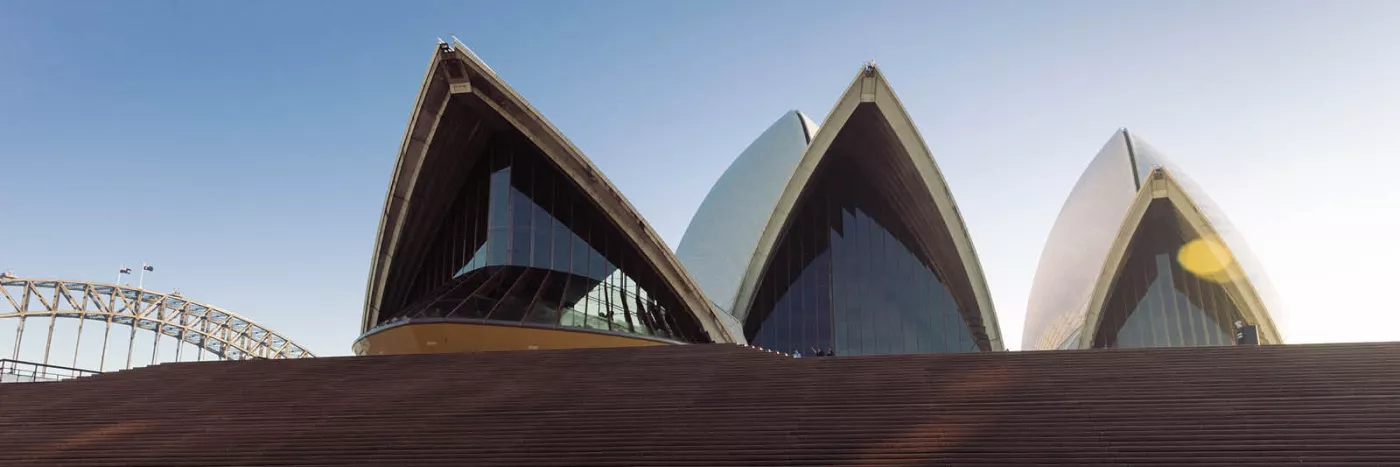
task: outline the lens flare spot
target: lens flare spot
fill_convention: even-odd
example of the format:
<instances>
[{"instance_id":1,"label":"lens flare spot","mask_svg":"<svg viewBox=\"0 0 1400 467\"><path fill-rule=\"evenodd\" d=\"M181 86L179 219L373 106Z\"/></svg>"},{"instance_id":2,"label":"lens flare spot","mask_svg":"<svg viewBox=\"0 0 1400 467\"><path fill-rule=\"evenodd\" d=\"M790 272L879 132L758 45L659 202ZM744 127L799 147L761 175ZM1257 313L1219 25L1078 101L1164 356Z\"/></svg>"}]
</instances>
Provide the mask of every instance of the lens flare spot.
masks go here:
<instances>
[{"instance_id":1,"label":"lens flare spot","mask_svg":"<svg viewBox=\"0 0 1400 467\"><path fill-rule=\"evenodd\" d=\"M1183 245L1178 253L1178 260L1182 268L1203 279L1219 283L1229 281L1229 267L1234 264L1235 260L1227 248L1217 240L1206 238L1197 238Z\"/></svg>"}]
</instances>

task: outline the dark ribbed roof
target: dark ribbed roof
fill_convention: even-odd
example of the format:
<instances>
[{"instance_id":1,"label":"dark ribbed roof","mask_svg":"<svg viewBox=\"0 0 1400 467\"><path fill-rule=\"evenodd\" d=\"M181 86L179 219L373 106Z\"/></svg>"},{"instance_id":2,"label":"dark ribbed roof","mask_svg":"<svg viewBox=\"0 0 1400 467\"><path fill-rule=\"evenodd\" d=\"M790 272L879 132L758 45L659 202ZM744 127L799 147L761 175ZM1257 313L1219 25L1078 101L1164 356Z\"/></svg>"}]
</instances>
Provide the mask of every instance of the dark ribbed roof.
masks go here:
<instances>
[{"instance_id":1,"label":"dark ribbed roof","mask_svg":"<svg viewBox=\"0 0 1400 467\"><path fill-rule=\"evenodd\" d=\"M1400 343L1034 352L795 359L748 348L719 345L442 355L390 356L170 364L61 382L0 385L0 465L417 465L672 465L676 466L981 464L1152 465L1400 464Z\"/></svg>"}]
</instances>

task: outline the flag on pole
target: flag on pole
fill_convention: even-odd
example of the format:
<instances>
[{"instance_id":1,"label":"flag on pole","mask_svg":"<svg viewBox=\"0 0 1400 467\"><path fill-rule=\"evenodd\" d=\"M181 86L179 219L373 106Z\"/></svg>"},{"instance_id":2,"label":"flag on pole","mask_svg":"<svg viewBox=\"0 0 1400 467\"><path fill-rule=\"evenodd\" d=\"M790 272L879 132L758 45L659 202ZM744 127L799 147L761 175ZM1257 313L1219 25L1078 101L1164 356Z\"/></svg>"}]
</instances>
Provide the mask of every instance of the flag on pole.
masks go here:
<instances>
[{"instance_id":1,"label":"flag on pole","mask_svg":"<svg viewBox=\"0 0 1400 467\"><path fill-rule=\"evenodd\" d=\"M153 272L153 266L149 265L150 264L143 263L142 270L147 271Z\"/></svg>"},{"instance_id":2,"label":"flag on pole","mask_svg":"<svg viewBox=\"0 0 1400 467\"><path fill-rule=\"evenodd\" d=\"M124 266L119 269L120 274L131 274L131 268L125 267Z\"/></svg>"}]
</instances>

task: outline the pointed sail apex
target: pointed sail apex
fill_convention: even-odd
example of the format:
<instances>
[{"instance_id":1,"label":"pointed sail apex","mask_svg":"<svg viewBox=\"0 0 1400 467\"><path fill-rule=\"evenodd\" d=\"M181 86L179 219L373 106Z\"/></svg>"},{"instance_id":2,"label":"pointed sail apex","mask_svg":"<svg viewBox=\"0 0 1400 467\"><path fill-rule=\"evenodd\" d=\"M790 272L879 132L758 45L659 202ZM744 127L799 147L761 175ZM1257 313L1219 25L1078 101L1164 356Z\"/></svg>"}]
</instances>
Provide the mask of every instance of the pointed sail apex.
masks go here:
<instances>
[{"instance_id":1,"label":"pointed sail apex","mask_svg":"<svg viewBox=\"0 0 1400 467\"><path fill-rule=\"evenodd\" d=\"M439 45L429 66L394 169L377 238L366 297L362 335L355 345L356 353L408 353L624 346L738 341L731 329L654 231L600 171L551 124L454 37L452 46Z\"/></svg>"},{"instance_id":2,"label":"pointed sail apex","mask_svg":"<svg viewBox=\"0 0 1400 467\"><path fill-rule=\"evenodd\" d=\"M785 185L745 271L731 312L745 323L745 334L752 344L783 351L829 349L840 355L881 353L954 352L1002 349L1000 332L976 255L947 185L913 124L876 66L865 64L812 139Z\"/></svg>"},{"instance_id":3,"label":"pointed sail apex","mask_svg":"<svg viewBox=\"0 0 1400 467\"><path fill-rule=\"evenodd\" d=\"M1266 344L1282 343L1281 337L1251 278L1239 264L1230 248L1198 206L1167 169L1159 167L1152 170L1125 218L1090 297L1084 329L1095 331L1081 334L1079 347L1167 347L1217 345L1233 345L1235 323L1258 325L1260 342Z\"/></svg>"},{"instance_id":4,"label":"pointed sail apex","mask_svg":"<svg viewBox=\"0 0 1400 467\"><path fill-rule=\"evenodd\" d=\"M1126 271L1125 289L1151 292L1212 313L1231 307L1237 307L1246 322L1259 325L1263 342L1280 342L1282 334L1273 318L1278 311L1267 280L1245 244L1222 213L1175 165L1138 135L1122 127L1115 132L1079 179L1064 205L1045 244L1028 302L1022 348L1027 349L1079 348L1097 345L1198 345L1205 340L1150 334L1134 337L1132 329L1167 332L1161 326L1142 328L1139 323L1179 317L1200 325L1202 315L1186 307L1147 307L1145 314L1135 315L1117 310L1104 315L1115 325L1129 330L1122 339L1102 337L1096 319L1103 310L1090 302L1098 298L1119 306L1123 300L1138 300L1110 290L1109 284ZM1199 300L1216 296L1211 292L1202 295L1199 280L1219 278L1223 268L1218 251L1231 257L1230 301L1215 300L1203 309ZM1147 281L1144 277L1169 278L1165 281ZM1166 256L1169 248L1177 248L1176 256ZM1194 272L1189 266L1197 260Z\"/></svg>"}]
</instances>

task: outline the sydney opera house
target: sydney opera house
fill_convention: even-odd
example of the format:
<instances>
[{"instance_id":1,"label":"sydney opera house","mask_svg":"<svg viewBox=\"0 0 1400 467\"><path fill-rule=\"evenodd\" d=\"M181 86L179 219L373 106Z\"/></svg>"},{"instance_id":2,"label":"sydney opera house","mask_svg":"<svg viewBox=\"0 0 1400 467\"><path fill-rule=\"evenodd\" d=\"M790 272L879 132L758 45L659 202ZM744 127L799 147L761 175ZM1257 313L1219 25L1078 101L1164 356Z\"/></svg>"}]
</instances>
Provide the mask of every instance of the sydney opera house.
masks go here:
<instances>
[{"instance_id":1,"label":"sydney opera house","mask_svg":"<svg viewBox=\"0 0 1400 467\"><path fill-rule=\"evenodd\" d=\"M711 299L743 324L743 337L753 345L785 351L829 350L838 355L1003 350L1003 344L985 280L957 207L928 149L881 72L873 66L864 66L819 129L798 111L785 115L745 150L718 181L697 212L676 253Z\"/></svg>"},{"instance_id":2,"label":"sydney opera house","mask_svg":"<svg viewBox=\"0 0 1400 467\"><path fill-rule=\"evenodd\" d=\"M441 44L424 79L396 162L374 249L363 317L363 334L354 344L355 353L368 354L628 346L739 341L662 241L614 186L557 130L467 49Z\"/></svg>"},{"instance_id":3,"label":"sydney opera house","mask_svg":"<svg viewBox=\"0 0 1400 467\"><path fill-rule=\"evenodd\" d=\"M172 465L853 466L965 465L1166 466L1400 465L1400 367L1394 364L1400 342L1276 346L1283 340L1268 283L1238 233L1199 188L1136 133L1116 131L1073 187L1044 246L1029 298L1023 348L1048 351L1008 352L970 233L935 159L879 69L864 65L819 126L799 111L785 113L735 158L704 199L674 253L596 166L485 64L460 44L440 44L430 62L398 153L373 250L356 358L315 358L283 337L227 312L173 295L81 282L20 279L0 273L0 289L19 321L39 319L70 318L148 329L232 361L174 363L50 382L11 384L1 376L27 362L0 360L0 465Z\"/></svg>"},{"instance_id":4,"label":"sydney opera house","mask_svg":"<svg viewBox=\"0 0 1400 467\"><path fill-rule=\"evenodd\" d=\"M1256 328L1260 344L1282 344L1282 336L1270 312L1278 312L1268 280L1245 244L1217 206L1173 164L1135 134L1120 129L1100 151L1074 187L1049 235L1030 293L1022 349L1057 349L1233 345L1238 324Z\"/></svg>"},{"instance_id":5,"label":"sydney opera house","mask_svg":"<svg viewBox=\"0 0 1400 467\"><path fill-rule=\"evenodd\" d=\"M1001 351L1005 347L988 286L955 199L925 142L878 67L863 65L820 126L796 110L783 115L746 148L714 184L673 253L621 193L579 150L477 57L460 44L441 44L431 60L398 155L374 248L360 336L353 345L357 354L428 353L737 342L782 352L848 355ZM1262 344L1282 341L1270 316L1264 280L1218 210L1165 159L1126 131L1120 131L1096 158L1072 192L1048 240L1032 293L1023 348L1053 348L1230 345L1237 322L1258 326Z\"/></svg>"}]
</instances>

